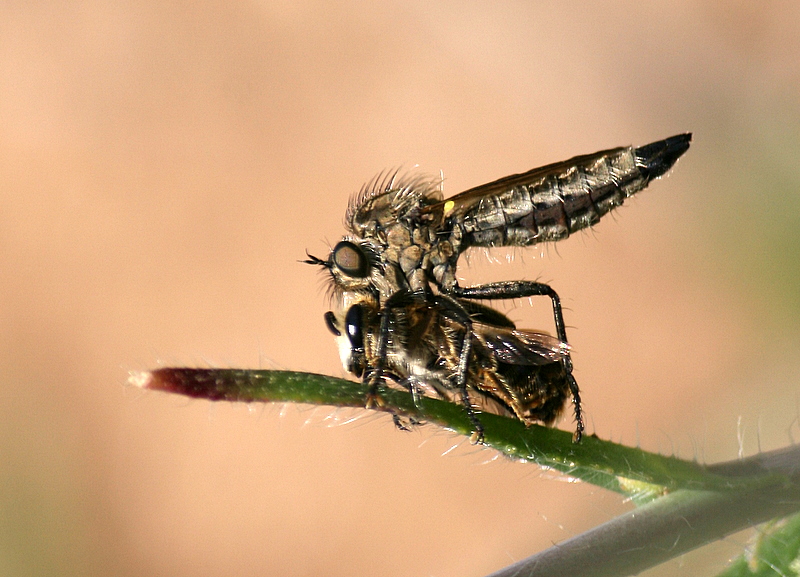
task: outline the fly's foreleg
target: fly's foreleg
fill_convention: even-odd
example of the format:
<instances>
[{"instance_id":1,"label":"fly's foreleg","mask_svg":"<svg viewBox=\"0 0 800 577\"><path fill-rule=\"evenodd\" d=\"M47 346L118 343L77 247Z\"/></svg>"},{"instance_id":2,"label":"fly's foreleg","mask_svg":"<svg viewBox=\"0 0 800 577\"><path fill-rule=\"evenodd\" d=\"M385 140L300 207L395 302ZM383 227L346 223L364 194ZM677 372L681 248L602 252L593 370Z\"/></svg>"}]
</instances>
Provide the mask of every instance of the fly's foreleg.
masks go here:
<instances>
[{"instance_id":1,"label":"fly's foreleg","mask_svg":"<svg viewBox=\"0 0 800 577\"><path fill-rule=\"evenodd\" d=\"M459 302L449 296L442 294L433 297L435 303L442 307L446 315L464 327L464 336L461 346L455 382L456 388L460 392L467 416L473 429L471 440L472 444L482 444L484 440L484 429L469 398L468 387L468 378L469 362L472 349L472 321L469 314Z\"/></svg>"},{"instance_id":2,"label":"fly's foreleg","mask_svg":"<svg viewBox=\"0 0 800 577\"><path fill-rule=\"evenodd\" d=\"M402 306L408 294L404 291L398 291L388 298L382 307L379 314L380 322L377 338L375 357L374 363L364 372L363 381L368 387L366 402L366 409L381 407L385 404L378 394L378 389L382 385L386 363L388 344L391 329L392 317L392 311L395 307Z\"/></svg>"},{"instance_id":3,"label":"fly's foreleg","mask_svg":"<svg viewBox=\"0 0 800 577\"><path fill-rule=\"evenodd\" d=\"M364 376L364 381L368 387L366 401L366 408L371 409L383 406L383 401L378 394L378 388L383 382L383 376L385 365L390 327L391 319L391 312L386 306L381 310L380 317L380 325L378 334L376 354L374 363L372 367L365 371Z\"/></svg>"},{"instance_id":4,"label":"fly's foreleg","mask_svg":"<svg viewBox=\"0 0 800 577\"><path fill-rule=\"evenodd\" d=\"M367 366L362 380L368 387L365 406L369 409L382 408L385 404L379 393L379 389L383 385L386 374L386 362L388 351L388 343L392 328L393 314L393 309L403 306L411 295L406 291L399 291L387 299L379 313L380 323L377 338L375 359L371 366ZM402 417L396 413L392 413L393 422L398 429L405 431L409 431L420 422L413 417ZM409 389L414 399L415 404L419 402L419 394L417 388L413 382L409 382Z\"/></svg>"},{"instance_id":5,"label":"fly's foreleg","mask_svg":"<svg viewBox=\"0 0 800 577\"><path fill-rule=\"evenodd\" d=\"M507 281L468 287L453 286L446 292L451 296L459 298L501 300L523 298L533 296L546 296L551 299L557 336L563 342L568 343L562 309L559 296L553 288L546 284L532 281ZM568 352L561 361L565 371L568 384L571 392L576 423L576 430L573 437L574 442L579 442L581 438L585 428L578 384L572 374L573 365Z\"/></svg>"}]
</instances>

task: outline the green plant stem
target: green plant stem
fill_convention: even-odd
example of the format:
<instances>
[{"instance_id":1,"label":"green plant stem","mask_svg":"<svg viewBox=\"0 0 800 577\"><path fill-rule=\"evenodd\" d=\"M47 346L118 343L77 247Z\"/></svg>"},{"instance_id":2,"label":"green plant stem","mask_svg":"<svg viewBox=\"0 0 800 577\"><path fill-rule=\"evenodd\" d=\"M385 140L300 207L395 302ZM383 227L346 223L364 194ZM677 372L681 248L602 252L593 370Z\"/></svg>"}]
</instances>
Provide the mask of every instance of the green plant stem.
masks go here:
<instances>
[{"instance_id":1,"label":"green plant stem","mask_svg":"<svg viewBox=\"0 0 800 577\"><path fill-rule=\"evenodd\" d=\"M479 416L485 428L485 443L511 457L527 460L608 489L645 500L678 489L705 490L731 490L763 485L771 482L770 473L757 469L741 474L623 446L587 436L578 444L573 443L571 434L561 430L539 426L527 427L518 420L485 413ZM322 375L285 371L213 369L163 368L149 373L133 373L130 380L138 385L206 399L251 402L293 402L364 408L367 390L363 384ZM381 392L382 405L378 410L438 425L468 436L473 430L464 410L459 404L427 398L415 400L408 392L388 389Z\"/></svg>"},{"instance_id":2,"label":"green plant stem","mask_svg":"<svg viewBox=\"0 0 800 577\"><path fill-rule=\"evenodd\" d=\"M764 470L773 473L774 484L729 491L702 491L680 490L629 512L593 529L494 573L489 577L532 577L537 576L604 577L633 575L712 541L771 519L783 517L800 510L800 476L797 469L800 464L800 446L758 455L751 459L726 463L718 467L742 473L751 470Z\"/></svg>"},{"instance_id":3,"label":"green plant stem","mask_svg":"<svg viewBox=\"0 0 800 577\"><path fill-rule=\"evenodd\" d=\"M727 463L708 466L625 447L589 436L574 445L571 433L538 426L526 427L515 419L482 413L486 444L510 456L525 459L618 492L646 497L652 501L607 523L493 574L492 577L553 576L603 577L634 574L724 536L771 519L783 517L800 510L800 448L793 447ZM364 408L367 390L363 384L322 375L282 371L163 368L149 373L132 373L129 381L138 386L212 400L252 402L293 402ZM382 410L392 414L436 424L467 436L473 431L461 405L427 398L416 399L404 391L386 390L381 392Z\"/></svg>"},{"instance_id":4,"label":"green plant stem","mask_svg":"<svg viewBox=\"0 0 800 577\"><path fill-rule=\"evenodd\" d=\"M717 577L773 577L777 575L788 576L796 576L798 572L798 558L800 554L800 515L796 515L781 522L772 522L762 526L750 547L741 555L724 569Z\"/></svg>"}]
</instances>

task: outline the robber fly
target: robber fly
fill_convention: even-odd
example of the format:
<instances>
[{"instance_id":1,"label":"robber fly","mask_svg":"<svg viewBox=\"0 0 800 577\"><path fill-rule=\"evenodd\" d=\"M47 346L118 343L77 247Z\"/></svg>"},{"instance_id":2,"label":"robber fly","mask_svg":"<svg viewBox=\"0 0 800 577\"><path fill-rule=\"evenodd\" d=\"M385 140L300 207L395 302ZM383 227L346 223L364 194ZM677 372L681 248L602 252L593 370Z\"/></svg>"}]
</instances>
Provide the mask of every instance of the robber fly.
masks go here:
<instances>
[{"instance_id":1,"label":"robber fly","mask_svg":"<svg viewBox=\"0 0 800 577\"><path fill-rule=\"evenodd\" d=\"M454 314L447 297L436 295L426 300L410 298L401 306L390 308L391 326L383 360L379 361L381 309L375 296L362 292L352 292L345 295L340 311L326 313L325 319L329 329L336 337L343 366L359 378L382 361L383 375L389 385L409 391L417 399L422 396L463 403L473 409L517 418L528 425L537 422L551 425L562 411L570 390L563 361L570 345L548 334L519 329L504 315L493 309L471 301L458 301L468 314L466 321ZM455 390L454 385L465 342L472 343L467 358L467 390Z\"/></svg>"},{"instance_id":2,"label":"robber fly","mask_svg":"<svg viewBox=\"0 0 800 577\"><path fill-rule=\"evenodd\" d=\"M349 234L334 246L326 260L309 255L305 262L322 266L330 273L332 293L338 302L351 295L366 295L375 300L379 320L365 326L376 329L374 355L361 376L369 386L368 406L378 401L377 390L383 380L391 334L401 329L393 326L396 310L406 308L411 300L454 319L463 326L458 365L452 378L454 390L461 391L465 406L479 440L483 429L468 400L466 391L479 385L470 381L470 357L473 341L472 320L474 299L513 299L539 295L551 298L557 340L568 343L559 296L548 284L530 281L507 281L462 288L457 282L456 269L459 256L470 247L525 246L563 239L598 222L600 218L669 170L689 146L692 134L682 134L638 148L624 147L598 152L500 179L443 200L441 180L420 176L403 176L396 172L377 176L352 198L344 221ZM584 428L578 385L572 374L572 364L568 350L560 358L565 381L572 396L576 422L575 440L579 440Z\"/></svg>"}]
</instances>

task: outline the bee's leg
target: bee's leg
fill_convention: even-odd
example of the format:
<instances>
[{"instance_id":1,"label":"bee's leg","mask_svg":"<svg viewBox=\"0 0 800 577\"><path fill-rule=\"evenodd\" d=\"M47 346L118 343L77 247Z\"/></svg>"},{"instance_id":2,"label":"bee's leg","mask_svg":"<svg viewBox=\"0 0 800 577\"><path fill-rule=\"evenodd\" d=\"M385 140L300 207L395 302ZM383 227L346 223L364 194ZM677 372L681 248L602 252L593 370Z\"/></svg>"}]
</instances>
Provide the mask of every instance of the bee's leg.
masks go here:
<instances>
[{"instance_id":1,"label":"bee's leg","mask_svg":"<svg viewBox=\"0 0 800 577\"><path fill-rule=\"evenodd\" d=\"M544 283L529 281L507 281L468 287L455 286L445 291L451 296L460 298L497 300L522 298L532 296L548 296L552 302L556 332L559 339L567 344L565 325L559 296L553 288ZM572 374L572 362L568 352L562 361L573 400L573 405L576 424L576 430L573 437L574 442L580 442L585 428L578 384Z\"/></svg>"},{"instance_id":2,"label":"bee's leg","mask_svg":"<svg viewBox=\"0 0 800 577\"><path fill-rule=\"evenodd\" d=\"M473 433L470 440L474 444L484 444L484 429L469 398L467 383L467 378L469 366L469 361L472 349L472 322L469 314L460 303L447 295L439 294L433 299L445 309L447 315L460 324L464 326L465 331L460 353L456 377L456 387L462 395L462 399L468 418L473 429Z\"/></svg>"}]
</instances>

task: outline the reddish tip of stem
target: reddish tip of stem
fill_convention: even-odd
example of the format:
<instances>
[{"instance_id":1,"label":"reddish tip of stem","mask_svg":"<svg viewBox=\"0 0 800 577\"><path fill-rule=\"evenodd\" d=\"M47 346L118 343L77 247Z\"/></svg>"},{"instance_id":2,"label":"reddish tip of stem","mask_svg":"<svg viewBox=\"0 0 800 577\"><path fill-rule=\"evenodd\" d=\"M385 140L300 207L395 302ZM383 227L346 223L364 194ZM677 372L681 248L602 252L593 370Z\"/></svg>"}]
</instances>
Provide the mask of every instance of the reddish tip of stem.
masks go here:
<instances>
[{"instance_id":1,"label":"reddish tip of stem","mask_svg":"<svg viewBox=\"0 0 800 577\"><path fill-rule=\"evenodd\" d=\"M144 388L180 394L187 396L212 400L241 400L239 393L226 372L213 369L163 368L148 372L131 373L129 380L131 384Z\"/></svg>"}]
</instances>

